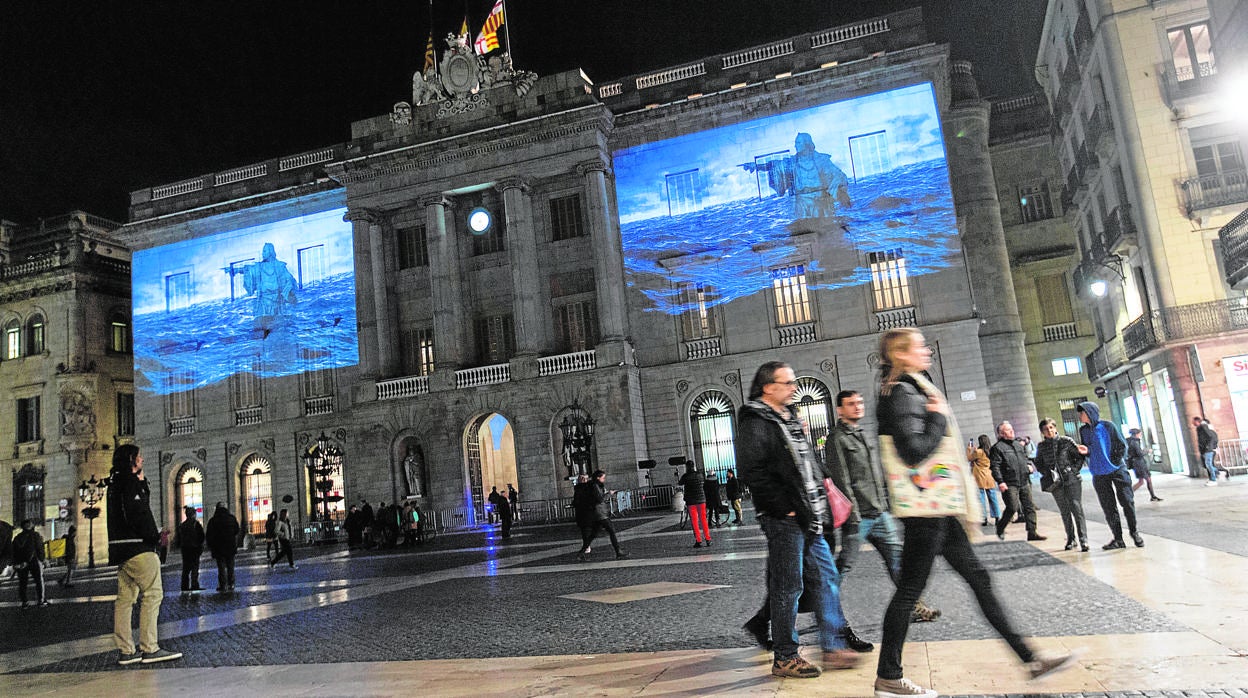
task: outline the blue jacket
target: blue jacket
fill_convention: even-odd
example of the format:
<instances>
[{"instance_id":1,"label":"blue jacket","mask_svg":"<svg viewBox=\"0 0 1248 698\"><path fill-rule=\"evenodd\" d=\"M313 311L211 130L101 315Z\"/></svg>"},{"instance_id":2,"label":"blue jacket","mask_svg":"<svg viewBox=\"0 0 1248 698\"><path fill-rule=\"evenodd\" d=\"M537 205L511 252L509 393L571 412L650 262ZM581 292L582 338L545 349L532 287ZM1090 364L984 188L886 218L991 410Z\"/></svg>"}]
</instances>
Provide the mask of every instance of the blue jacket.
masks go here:
<instances>
[{"instance_id":1,"label":"blue jacket","mask_svg":"<svg viewBox=\"0 0 1248 698\"><path fill-rule=\"evenodd\" d=\"M1080 429L1080 439L1082 444L1088 448L1088 465L1092 475L1109 475L1123 467L1123 460L1126 450L1126 443L1120 434L1116 425L1109 421L1100 419L1099 406L1092 402L1081 402L1078 408L1090 417L1091 424L1084 424Z\"/></svg>"}]
</instances>

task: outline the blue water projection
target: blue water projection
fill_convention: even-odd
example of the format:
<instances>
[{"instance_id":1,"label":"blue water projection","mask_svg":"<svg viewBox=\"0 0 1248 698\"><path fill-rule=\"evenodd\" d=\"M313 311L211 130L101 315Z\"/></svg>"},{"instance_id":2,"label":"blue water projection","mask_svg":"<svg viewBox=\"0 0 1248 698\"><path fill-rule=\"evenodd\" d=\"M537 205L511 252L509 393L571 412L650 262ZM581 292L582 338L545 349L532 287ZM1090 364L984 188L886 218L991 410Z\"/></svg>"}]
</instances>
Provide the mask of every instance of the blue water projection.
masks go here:
<instances>
[{"instance_id":1,"label":"blue water projection","mask_svg":"<svg viewBox=\"0 0 1248 698\"><path fill-rule=\"evenodd\" d=\"M350 226L342 221L343 208L198 238L138 252L134 256L134 343L136 388L161 395L222 382L243 369L267 379L310 371L358 364L356 304ZM165 308L165 275L190 271L195 279L187 306L169 312ZM312 244L323 246L326 255L318 261L319 277L300 286L297 250ZM270 281L262 281L259 271L244 280L245 271L228 272L237 260L263 261L268 244L273 246ZM271 286L266 306L264 284ZM277 288L281 291L279 304L273 301ZM275 314L262 314L262 307Z\"/></svg>"},{"instance_id":2,"label":"blue water projection","mask_svg":"<svg viewBox=\"0 0 1248 698\"><path fill-rule=\"evenodd\" d=\"M808 270L821 272L819 285L807 277L809 289L836 289L870 282L870 271L864 264L862 251L901 250L911 276L937 271L960 260L956 223L941 132L932 87L928 83L713 129L617 151L614 155L625 262L630 284L638 287L653 305L646 310L676 314L689 309L681 303L676 285L685 281L712 286L711 305L721 304L772 288L771 269L794 262L798 236L814 234L828 253L823 259L805 260ZM804 141L848 176L848 206L843 198L828 215L810 214L795 197L793 184L776 186L755 158L790 159L803 142L801 134L810 134ZM869 175L855 174L849 139L862 133L887 140L888 153ZM686 187L683 199L698 198L693 211L672 214L683 204L667 192L669 176L696 171L696 181Z\"/></svg>"}]
</instances>

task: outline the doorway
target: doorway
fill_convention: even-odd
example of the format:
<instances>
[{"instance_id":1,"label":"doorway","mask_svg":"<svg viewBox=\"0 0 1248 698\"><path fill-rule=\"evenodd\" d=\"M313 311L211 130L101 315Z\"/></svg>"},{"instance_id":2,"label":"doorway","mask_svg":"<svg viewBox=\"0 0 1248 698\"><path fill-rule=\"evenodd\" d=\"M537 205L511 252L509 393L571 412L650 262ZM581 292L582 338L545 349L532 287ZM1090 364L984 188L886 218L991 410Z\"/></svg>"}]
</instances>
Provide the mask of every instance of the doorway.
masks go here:
<instances>
[{"instance_id":1,"label":"doorway","mask_svg":"<svg viewBox=\"0 0 1248 698\"><path fill-rule=\"evenodd\" d=\"M496 487L501 495L506 495L508 483L518 487L518 472L513 429L509 421L500 413L491 413L471 419L465 433L465 463L470 499L466 504L474 511L474 522L480 523L488 520L486 509L489 493Z\"/></svg>"}]
</instances>

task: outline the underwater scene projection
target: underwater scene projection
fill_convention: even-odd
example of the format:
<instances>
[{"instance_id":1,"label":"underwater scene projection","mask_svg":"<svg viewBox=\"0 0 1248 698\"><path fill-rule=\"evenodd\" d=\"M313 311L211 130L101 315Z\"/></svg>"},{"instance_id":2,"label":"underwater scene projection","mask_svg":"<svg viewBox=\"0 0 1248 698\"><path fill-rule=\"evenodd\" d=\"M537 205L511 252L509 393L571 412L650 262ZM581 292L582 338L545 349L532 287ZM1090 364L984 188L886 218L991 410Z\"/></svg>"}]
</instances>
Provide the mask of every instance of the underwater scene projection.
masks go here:
<instances>
[{"instance_id":1,"label":"underwater scene projection","mask_svg":"<svg viewBox=\"0 0 1248 698\"><path fill-rule=\"evenodd\" d=\"M766 117L618 150L613 155L628 284L638 287L651 303L645 310L677 314L693 308L680 288L688 283L708 286L713 292L697 302L716 305L772 288L774 275L793 262L798 238L817 241L823 258L803 260L808 271L821 271L821 284L808 283L809 289L831 289L871 282L869 252L894 262L901 257L909 276L934 272L960 260L956 221L937 106L930 82Z\"/></svg>"},{"instance_id":2,"label":"underwater scene projection","mask_svg":"<svg viewBox=\"0 0 1248 698\"><path fill-rule=\"evenodd\" d=\"M133 253L132 260L135 381L137 389L163 395L215 384L235 376L275 377L358 364L358 350L351 224L342 221L346 209L338 203L323 211L306 204L300 208L288 204L276 214L258 215L240 227Z\"/></svg>"}]
</instances>

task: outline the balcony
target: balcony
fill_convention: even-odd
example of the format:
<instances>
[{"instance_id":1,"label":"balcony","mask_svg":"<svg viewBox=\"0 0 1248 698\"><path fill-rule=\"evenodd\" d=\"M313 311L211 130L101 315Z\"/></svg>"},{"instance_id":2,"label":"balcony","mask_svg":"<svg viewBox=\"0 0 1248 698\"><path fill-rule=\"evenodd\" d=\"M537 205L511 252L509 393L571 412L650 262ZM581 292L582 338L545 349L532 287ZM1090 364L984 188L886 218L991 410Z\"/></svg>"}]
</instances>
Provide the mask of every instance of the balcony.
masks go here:
<instances>
[{"instance_id":1,"label":"balcony","mask_svg":"<svg viewBox=\"0 0 1248 698\"><path fill-rule=\"evenodd\" d=\"M310 397L304 399L304 414L307 416L314 416L328 414L332 414L335 410L335 398L331 394L330 396Z\"/></svg>"},{"instance_id":2,"label":"balcony","mask_svg":"<svg viewBox=\"0 0 1248 698\"><path fill-rule=\"evenodd\" d=\"M186 436L194 433L195 429L195 416L170 419L168 423L168 435L172 437L175 436Z\"/></svg>"},{"instance_id":3,"label":"balcony","mask_svg":"<svg viewBox=\"0 0 1248 698\"><path fill-rule=\"evenodd\" d=\"M1122 333L1124 349L1128 358L1134 359L1161 345L1161 340L1154 328L1152 320L1148 315L1143 315L1125 327Z\"/></svg>"},{"instance_id":4,"label":"balcony","mask_svg":"<svg viewBox=\"0 0 1248 698\"><path fill-rule=\"evenodd\" d=\"M1210 62L1199 64L1198 74L1188 67L1177 70L1171 62L1157 64L1157 74L1160 80L1164 100L1169 107L1174 108L1183 100L1213 93L1219 84L1216 65Z\"/></svg>"},{"instance_id":5,"label":"balcony","mask_svg":"<svg viewBox=\"0 0 1248 698\"><path fill-rule=\"evenodd\" d=\"M1123 361L1138 359L1156 350L1171 344L1209 337L1225 333L1248 330L1248 298L1233 298L1161 309L1137 319L1124 328L1122 334Z\"/></svg>"},{"instance_id":6,"label":"balcony","mask_svg":"<svg viewBox=\"0 0 1248 698\"><path fill-rule=\"evenodd\" d=\"M1237 289L1243 289L1248 288L1248 208L1238 215L1220 230L1219 235L1223 253L1227 284Z\"/></svg>"},{"instance_id":7,"label":"balcony","mask_svg":"<svg viewBox=\"0 0 1248 698\"><path fill-rule=\"evenodd\" d=\"M717 337L684 342L684 348L685 360L692 360L722 356L722 351L721 340Z\"/></svg>"},{"instance_id":8,"label":"balcony","mask_svg":"<svg viewBox=\"0 0 1248 698\"><path fill-rule=\"evenodd\" d=\"M915 306L874 312L878 331L883 331L896 328L917 326L917 316Z\"/></svg>"},{"instance_id":9,"label":"balcony","mask_svg":"<svg viewBox=\"0 0 1248 698\"><path fill-rule=\"evenodd\" d=\"M1107 342L1099 346L1084 359L1089 382L1096 383L1120 371L1128 361L1121 337L1114 337Z\"/></svg>"},{"instance_id":10,"label":"balcony","mask_svg":"<svg viewBox=\"0 0 1248 698\"><path fill-rule=\"evenodd\" d=\"M1184 180L1181 184L1184 194L1187 215L1192 218L1197 211L1248 202L1248 170L1237 170Z\"/></svg>"},{"instance_id":11,"label":"balcony","mask_svg":"<svg viewBox=\"0 0 1248 698\"><path fill-rule=\"evenodd\" d=\"M1075 322L1069 322L1042 326L1044 342L1053 342L1074 339L1078 336Z\"/></svg>"},{"instance_id":12,"label":"balcony","mask_svg":"<svg viewBox=\"0 0 1248 698\"><path fill-rule=\"evenodd\" d=\"M789 346L806 343L813 342L817 339L815 328L815 323L809 322L801 324L784 326L777 328L777 333L780 346Z\"/></svg>"},{"instance_id":13,"label":"balcony","mask_svg":"<svg viewBox=\"0 0 1248 698\"><path fill-rule=\"evenodd\" d=\"M376 385L377 393L376 400L384 400L405 398L428 394L428 376L408 376L399 378L378 381Z\"/></svg>"},{"instance_id":14,"label":"balcony","mask_svg":"<svg viewBox=\"0 0 1248 698\"><path fill-rule=\"evenodd\" d=\"M1103 232L1104 246L1106 254L1123 252L1127 248L1137 244L1137 230L1131 215L1131 207L1127 204L1122 204L1116 208L1107 216L1103 220Z\"/></svg>"},{"instance_id":15,"label":"balcony","mask_svg":"<svg viewBox=\"0 0 1248 698\"><path fill-rule=\"evenodd\" d=\"M543 377L553 375L596 369L596 349L583 351L542 358L538 359L539 376Z\"/></svg>"},{"instance_id":16,"label":"balcony","mask_svg":"<svg viewBox=\"0 0 1248 698\"><path fill-rule=\"evenodd\" d=\"M235 426L248 426L260 424L262 421L262 407L258 406L252 406L235 410Z\"/></svg>"}]
</instances>

